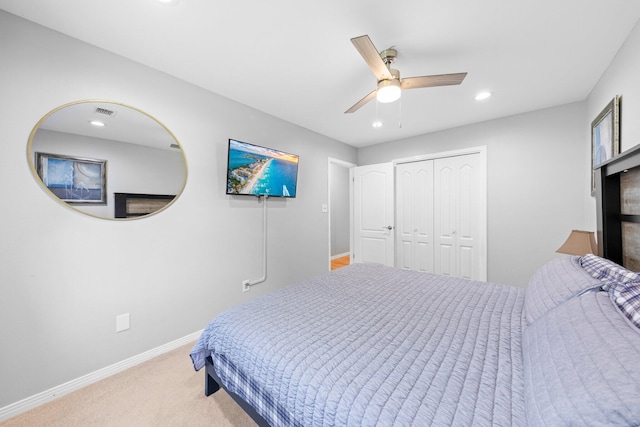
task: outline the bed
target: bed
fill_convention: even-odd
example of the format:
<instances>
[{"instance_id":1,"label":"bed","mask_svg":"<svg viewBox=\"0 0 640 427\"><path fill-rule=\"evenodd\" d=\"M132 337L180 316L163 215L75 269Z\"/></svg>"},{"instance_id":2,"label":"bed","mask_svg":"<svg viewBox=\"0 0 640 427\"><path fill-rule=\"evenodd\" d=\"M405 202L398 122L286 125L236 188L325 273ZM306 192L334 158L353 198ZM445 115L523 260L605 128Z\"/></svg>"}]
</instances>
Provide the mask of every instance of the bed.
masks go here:
<instances>
[{"instance_id":1,"label":"bed","mask_svg":"<svg viewBox=\"0 0 640 427\"><path fill-rule=\"evenodd\" d=\"M638 425L640 418L640 329L614 304L603 280L583 268L584 257L560 257L540 268L526 288L504 286L358 263L268 294L224 312L208 325L190 355L196 369L206 368L209 393L221 385L235 398L242 401L259 425L283 426L436 425L448 426L601 425ZM598 257L609 269L620 267ZM640 277L630 276L636 285Z\"/></svg>"},{"instance_id":2,"label":"bed","mask_svg":"<svg viewBox=\"0 0 640 427\"><path fill-rule=\"evenodd\" d=\"M205 369L205 391L207 395L223 387L260 426L473 426L640 425L640 275L596 254L582 257L559 256L538 269L524 288L460 279L369 264L356 264L314 277L229 309L208 324L190 354L195 370Z\"/></svg>"}]
</instances>

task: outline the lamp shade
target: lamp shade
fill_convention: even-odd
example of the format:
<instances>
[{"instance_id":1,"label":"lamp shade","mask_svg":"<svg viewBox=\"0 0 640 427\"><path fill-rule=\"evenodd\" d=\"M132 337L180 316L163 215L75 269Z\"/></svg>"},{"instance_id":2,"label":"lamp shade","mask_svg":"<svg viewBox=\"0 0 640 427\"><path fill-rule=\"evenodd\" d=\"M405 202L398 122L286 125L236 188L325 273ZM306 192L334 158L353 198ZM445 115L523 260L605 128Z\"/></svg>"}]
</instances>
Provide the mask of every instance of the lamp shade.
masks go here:
<instances>
[{"instance_id":1,"label":"lamp shade","mask_svg":"<svg viewBox=\"0 0 640 427\"><path fill-rule=\"evenodd\" d=\"M572 230L569 236L565 242L556 252L566 254L581 256L588 254L594 254L597 252L597 248L595 240L594 233L589 231Z\"/></svg>"}]
</instances>

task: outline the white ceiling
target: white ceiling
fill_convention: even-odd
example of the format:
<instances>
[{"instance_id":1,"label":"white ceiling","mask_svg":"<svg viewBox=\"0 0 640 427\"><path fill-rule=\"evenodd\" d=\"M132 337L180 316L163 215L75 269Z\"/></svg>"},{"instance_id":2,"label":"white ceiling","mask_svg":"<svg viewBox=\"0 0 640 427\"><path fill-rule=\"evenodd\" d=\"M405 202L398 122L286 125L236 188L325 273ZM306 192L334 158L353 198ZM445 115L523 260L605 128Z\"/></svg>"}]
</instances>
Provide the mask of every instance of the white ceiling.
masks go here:
<instances>
[{"instance_id":1,"label":"white ceiling","mask_svg":"<svg viewBox=\"0 0 640 427\"><path fill-rule=\"evenodd\" d=\"M405 0L330 0L310 2L298 0L180 0L176 7L159 6L152 0L0 0L1 9L162 71L249 106L356 147L378 143L585 99L640 17L640 0ZM395 66L404 77L461 72L469 73L462 85L404 91L400 102L386 105L371 102L354 114L344 114L345 110L376 87L375 78L349 39L367 33L379 50L393 46L399 51ZM492 90L493 98L479 103L472 98L481 90ZM378 115L385 126L375 129L370 125Z\"/></svg>"}]
</instances>

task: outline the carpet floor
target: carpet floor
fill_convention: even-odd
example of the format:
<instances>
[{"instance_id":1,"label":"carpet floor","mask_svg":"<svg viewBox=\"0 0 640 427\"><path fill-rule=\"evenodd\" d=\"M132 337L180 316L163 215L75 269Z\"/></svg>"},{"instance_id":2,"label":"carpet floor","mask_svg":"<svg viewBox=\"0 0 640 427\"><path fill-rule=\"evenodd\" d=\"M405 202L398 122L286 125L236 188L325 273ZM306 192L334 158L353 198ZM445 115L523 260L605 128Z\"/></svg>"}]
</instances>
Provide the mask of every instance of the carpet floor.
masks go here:
<instances>
[{"instance_id":1,"label":"carpet floor","mask_svg":"<svg viewBox=\"0 0 640 427\"><path fill-rule=\"evenodd\" d=\"M1 427L44 426L50 427L131 426L141 427L152 426L193 426L252 427L256 425L223 389L208 397L204 396L204 371L195 372L189 356L193 344L189 344L162 355L19 415L1 423Z\"/></svg>"}]
</instances>

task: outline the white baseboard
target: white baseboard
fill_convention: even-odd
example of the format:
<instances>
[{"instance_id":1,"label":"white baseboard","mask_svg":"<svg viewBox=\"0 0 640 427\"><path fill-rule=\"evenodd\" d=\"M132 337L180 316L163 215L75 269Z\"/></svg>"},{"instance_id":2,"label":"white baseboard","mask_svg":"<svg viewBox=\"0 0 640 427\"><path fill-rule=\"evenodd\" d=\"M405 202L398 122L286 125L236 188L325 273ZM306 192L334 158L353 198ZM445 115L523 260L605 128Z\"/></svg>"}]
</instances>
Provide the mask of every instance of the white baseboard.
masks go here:
<instances>
[{"instance_id":1,"label":"white baseboard","mask_svg":"<svg viewBox=\"0 0 640 427\"><path fill-rule=\"evenodd\" d=\"M350 252L346 252L344 253L331 256L331 259L334 260L346 256L350 255Z\"/></svg>"},{"instance_id":2,"label":"white baseboard","mask_svg":"<svg viewBox=\"0 0 640 427\"><path fill-rule=\"evenodd\" d=\"M203 331L201 330L145 352L88 374L42 392L19 401L4 407L0 409L0 422L4 421L43 404L113 375L170 351L197 340Z\"/></svg>"}]
</instances>

